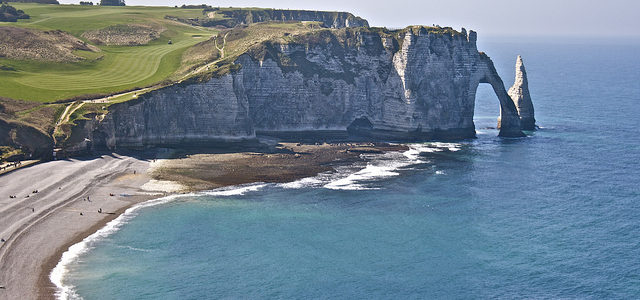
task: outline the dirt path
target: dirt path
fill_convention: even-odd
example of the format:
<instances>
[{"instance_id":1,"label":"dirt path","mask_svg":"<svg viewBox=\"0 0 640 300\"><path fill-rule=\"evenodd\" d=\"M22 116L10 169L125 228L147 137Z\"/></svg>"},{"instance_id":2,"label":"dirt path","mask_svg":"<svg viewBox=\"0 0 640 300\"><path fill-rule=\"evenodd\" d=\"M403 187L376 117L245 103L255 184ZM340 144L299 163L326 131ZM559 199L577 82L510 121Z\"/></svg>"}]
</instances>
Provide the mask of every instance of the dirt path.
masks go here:
<instances>
[{"instance_id":1,"label":"dirt path","mask_svg":"<svg viewBox=\"0 0 640 300\"><path fill-rule=\"evenodd\" d=\"M220 51L221 55L221 59L223 59L225 55L224 52L224 48L226 44L226 39L229 33L228 31L224 36L223 39L222 48L219 47L217 42L217 38L214 40L215 46L218 51Z\"/></svg>"},{"instance_id":2,"label":"dirt path","mask_svg":"<svg viewBox=\"0 0 640 300\"><path fill-rule=\"evenodd\" d=\"M54 145L57 144L56 136L56 132L58 132L60 125L64 124L68 122L69 122L70 118L71 115L85 104L85 102L73 102L66 107L64 111L61 115L54 128L53 135Z\"/></svg>"}]
</instances>

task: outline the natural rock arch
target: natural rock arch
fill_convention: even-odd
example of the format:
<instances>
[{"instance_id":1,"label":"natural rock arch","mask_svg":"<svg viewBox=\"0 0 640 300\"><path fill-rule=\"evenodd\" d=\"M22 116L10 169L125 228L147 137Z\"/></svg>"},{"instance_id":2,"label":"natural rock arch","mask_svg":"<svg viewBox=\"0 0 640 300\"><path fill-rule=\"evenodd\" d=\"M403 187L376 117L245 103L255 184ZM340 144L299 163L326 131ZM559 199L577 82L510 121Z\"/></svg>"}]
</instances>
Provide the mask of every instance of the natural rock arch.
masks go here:
<instances>
[{"instance_id":1,"label":"natural rock arch","mask_svg":"<svg viewBox=\"0 0 640 300\"><path fill-rule=\"evenodd\" d=\"M498 74L492 62L483 52L481 55L486 65L485 71L479 79L479 83L487 83L491 85L500 103L500 115L498 119L499 136L506 137L521 137L525 136L521 129L520 118L516 106L504 87L504 83Z\"/></svg>"}]
</instances>

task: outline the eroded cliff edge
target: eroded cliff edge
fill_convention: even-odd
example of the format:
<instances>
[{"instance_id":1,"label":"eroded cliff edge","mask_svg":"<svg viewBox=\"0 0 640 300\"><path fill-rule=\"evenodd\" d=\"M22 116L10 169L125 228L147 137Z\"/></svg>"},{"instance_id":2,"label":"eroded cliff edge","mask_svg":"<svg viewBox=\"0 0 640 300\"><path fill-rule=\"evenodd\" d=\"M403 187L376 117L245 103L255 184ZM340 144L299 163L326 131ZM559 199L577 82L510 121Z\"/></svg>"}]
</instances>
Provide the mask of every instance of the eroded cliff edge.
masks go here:
<instances>
[{"instance_id":1,"label":"eroded cliff edge","mask_svg":"<svg viewBox=\"0 0 640 300\"><path fill-rule=\"evenodd\" d=\"M489 57L476 49L476 32L457 31L447 28L414 26L396 31L374 28L348 28L336 30L324 30L258 44L235 60L237 67L227 74L197 82L184 83L148 93L133 101L112 105L108 114L99 122L84 125L86 134L94 146L119 147L134 147L253 139L259 134L287 139L359 139L397 141L414 141L436 139L462 139L476 136L473 118L476 89L480 83L490 83L501 105L500 136L522 136L518 113Z\"/></svg>"}]
</instances>

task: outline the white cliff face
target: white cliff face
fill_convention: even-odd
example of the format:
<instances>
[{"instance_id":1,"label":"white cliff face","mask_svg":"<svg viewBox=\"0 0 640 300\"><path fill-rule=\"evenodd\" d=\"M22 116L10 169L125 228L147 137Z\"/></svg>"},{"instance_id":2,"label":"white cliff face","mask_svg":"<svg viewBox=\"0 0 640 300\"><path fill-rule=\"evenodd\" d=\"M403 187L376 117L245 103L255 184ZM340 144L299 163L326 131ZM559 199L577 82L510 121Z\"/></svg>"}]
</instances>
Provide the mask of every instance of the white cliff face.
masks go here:
<instances>
[{"instance_id":1,"label":"white cliff face","mask_svg":"<svg viewBox=\"0 0 640 300\"><path fill-rule=\"evenodd\" d=\"M219 78L186 86L175 86L153 92L134 102L115 105L100 129L109 147L120 145L138 146L224 139L252 138L256 134L295 139L321 139L328 136L403 141L438 139L457 139L475 136L473 116L476 89L480 82L491 83L502 106L501 136L522 136L517 112L489 58L477 51L475 33L433 33L424 28L406 29L396 38L367 29L346 29L341 32L329 30L298 38L295 42L284 45L273 42L264 43L252 51L239 57L236 62L242 66L239 70Z\"/></svg>"},{"instance_id":2,"label":"white cliff face","mask_svg":"<svg viewBox=\"0 0 640 300\"><path fill-rule=\"evenodd\" d=\"M534 109L528 87L528 82L527 75L522 58L522 57L518 55L516 63L516 71L515 80L513 86L509 89L508 93L515 104L520 118L522 130L535 130L536 126L535 125Z\"/></svg>"},{"instance_id":3,"label":"white cliff face","mask_svg":"<svg viewBox=\"0 0 640 300\"><path fill-rule=\"evenodd\" d=\"M178 85L172 86L134 100L110 107L110 112L101 123L99 130L94 132L93 137L98 146L104 145L109 148L124 147L141 147L151 145L178 145L186 143L205 143L248 139L255 136L247 112L248 107L246 98L242 92L241 82L236 82L230 74L219 78L205 83L182 86Z\"/></svg>"}]
</instances>

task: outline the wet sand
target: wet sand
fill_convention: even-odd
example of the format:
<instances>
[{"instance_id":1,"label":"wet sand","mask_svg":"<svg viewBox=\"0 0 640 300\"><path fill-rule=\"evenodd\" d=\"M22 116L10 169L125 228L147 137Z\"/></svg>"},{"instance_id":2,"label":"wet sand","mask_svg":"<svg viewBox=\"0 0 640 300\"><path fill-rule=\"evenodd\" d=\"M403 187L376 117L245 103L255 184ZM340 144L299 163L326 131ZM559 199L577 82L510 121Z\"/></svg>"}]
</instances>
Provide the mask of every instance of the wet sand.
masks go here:
<instances>
[{"instance_id":1,"label":"wet sand","mask_svg":"<svg viewBox=\"0 0 640 300\"><path fill-rule=\"evenodd\" d=\"M251 182L287 182L333 170L336 165L348 164L360 159L360 154L388 151L404 151L407 147L382 144L327 144L317 145L281 144L271 151L226 153L176 152L177 158L159 160L113 154L90 158L62 160L39 164L0 176L0 237L7 241L0 243L0 288L0 299L53 299L56 289L49 279L49 275L67 249L98 230L133 205L172 193L210 189Z\"/></svg>"}]
</instances>

